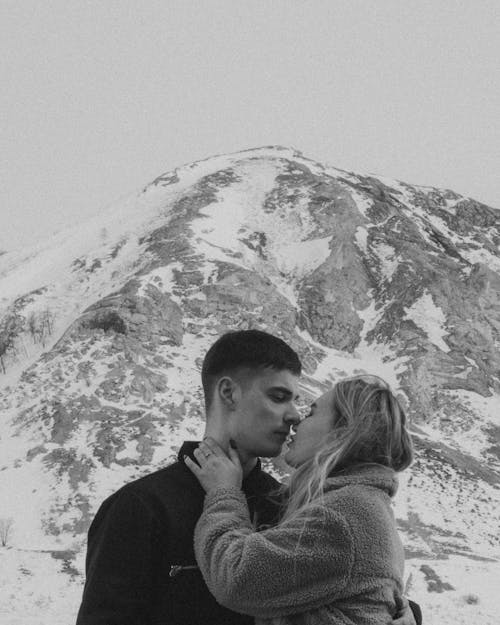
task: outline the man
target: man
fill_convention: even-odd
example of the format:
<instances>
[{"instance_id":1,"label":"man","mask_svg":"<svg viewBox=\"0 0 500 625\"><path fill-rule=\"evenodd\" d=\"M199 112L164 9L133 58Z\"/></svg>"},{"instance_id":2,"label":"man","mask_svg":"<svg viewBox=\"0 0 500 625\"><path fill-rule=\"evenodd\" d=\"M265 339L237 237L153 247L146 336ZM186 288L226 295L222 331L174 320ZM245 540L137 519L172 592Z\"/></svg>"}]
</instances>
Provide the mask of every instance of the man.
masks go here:
<instances>
[{"instance_id":1,"label":"man","mask_svg":"<svg viewBox=\"0 0 500 625\"><path fill-rule=\"evenodd\" d=\"M196 564L193 547L194 528L203 508L204 491L182 460L184 455L192 456L197 443L184 443L179 452L179 461L161 470L128 484L106 500L99 509L89 531L86 567L87 579L76 625L252 625L254 619L230 611L217 604L205 584ZM227 448L231 439L237 445L244 468L243 487L256 524L269 524L276 520L276 505L265 497L279 485L271 476L261 470L258 456L273 457L279 454L292 425L300 422L296 405L301 364L296 353L280 339L263 332L251 330L225 334L210 348L203 362L202 378L206 407L206 436L211 436Z\"/></svg>"},{"instance_id":2,"label":"man","mask_svg":"<svg viewBox=\"0 0 500 625\"><path fill-rule=\"evenodd\" d=\"M251 617L235 613L219 605L206 587L196 563L193 546L194 528L203 508L204 492L198 481L182 461L185 455L192 457L198 443L187 442L180 448L178 461L168 467L128 484L108 498L98 511L89 531L86 567L87 578L76 625L254 625ZM213 437L222 447L236 446L244 469L243 489L256 527L272 524L277 521L278 509L270 494L280 485L261 469L259 457L275 457L279 454L291 427L300 421L296 405L301 364L297 354L279 338L256 330L230 332L219 338L207 353L202 366L202 379L206 408L206 436ZM414 622L409 612L399 625L410 625Z\"/></svg>"}]
</instances>

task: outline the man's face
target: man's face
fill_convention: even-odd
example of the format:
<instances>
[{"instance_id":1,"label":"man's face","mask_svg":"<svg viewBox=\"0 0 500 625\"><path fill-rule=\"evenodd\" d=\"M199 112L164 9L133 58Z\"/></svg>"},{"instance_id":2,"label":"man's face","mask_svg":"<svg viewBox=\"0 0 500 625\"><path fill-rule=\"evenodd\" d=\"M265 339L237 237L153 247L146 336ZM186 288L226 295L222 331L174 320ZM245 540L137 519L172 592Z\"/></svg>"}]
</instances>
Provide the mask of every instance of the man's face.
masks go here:
<instances>
[{"instance_id":1,"label":"man's face","mask_svg":"<svg viewBox=\"0 0 500 625\"><path fill-rule=\"evenodd\" d=\"M273 457L278 456L292 426L301 420L295 404L298 398L298 376L287 370L278 371L270 368L266 368L256 373L252 373L238 385L238 391L236 399L236 410L232 413L229 425L231 438L236 442L239 450L249 457Z\"/></svg>"}]
</instances>

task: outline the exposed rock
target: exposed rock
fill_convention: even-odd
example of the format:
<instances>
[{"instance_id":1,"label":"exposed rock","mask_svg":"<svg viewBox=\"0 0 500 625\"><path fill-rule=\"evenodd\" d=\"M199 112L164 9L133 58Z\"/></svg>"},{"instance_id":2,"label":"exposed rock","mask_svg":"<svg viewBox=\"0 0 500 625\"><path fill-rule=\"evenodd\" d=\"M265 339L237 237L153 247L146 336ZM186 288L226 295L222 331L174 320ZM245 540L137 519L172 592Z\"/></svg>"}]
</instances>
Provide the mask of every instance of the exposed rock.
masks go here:
<instances>
[{"instance_id":1,"label":"exposed rock","mask_svg":"<svg viewBox=\"0 0 500 625\"><path fill-rule=\"evenodd\" d=\"M181 309L171 298L169 294L163 293L157 288L151 284L147 285L144 295L137 294L141 284L135 279L125 285L119 292L108 296L89 307L67 331L62 340L58 342L57 347L62 350L66 341L73 341L77 337L83 338L97 330L130 337L130 341L139 341L143 348L153 348L159 342L176 345L180 344L183 334Z\"/></svg>"}]
</instances>

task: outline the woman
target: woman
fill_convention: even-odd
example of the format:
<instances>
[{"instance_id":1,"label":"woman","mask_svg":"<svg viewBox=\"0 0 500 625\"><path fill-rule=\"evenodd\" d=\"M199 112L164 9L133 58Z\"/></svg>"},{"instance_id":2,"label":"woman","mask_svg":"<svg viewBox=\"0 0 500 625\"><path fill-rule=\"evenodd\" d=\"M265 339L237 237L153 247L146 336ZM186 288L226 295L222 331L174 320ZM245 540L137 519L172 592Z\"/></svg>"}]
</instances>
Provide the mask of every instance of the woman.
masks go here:
<instances>
[{"instance_id":1,"label":"woman","mask_svg":"<svg viewBox=\"0 0 500 625\"><path fill-rule=\"evenodd\" d=\"M339 382L312 405L309 415L294 429L296 433L285 455L285 461L295 469L287 486L284 511L278 526L258 532L252 526L244 496L240 489L242 474L236 451L231 449L228 457L214 441L206 440L195 453L199 465L187 459L187 464L207 491L204 510L196 528L195 539L196 556L207 585L218 601L230 609L255 616L257 623L296 624L388 624L403 606L403 579L404 552L396 528L390 500L397 490L396 473L408 467L412 459L412 447L403 409L384 381L374 376L357 376Z\"/></svg>"}]
</instances>

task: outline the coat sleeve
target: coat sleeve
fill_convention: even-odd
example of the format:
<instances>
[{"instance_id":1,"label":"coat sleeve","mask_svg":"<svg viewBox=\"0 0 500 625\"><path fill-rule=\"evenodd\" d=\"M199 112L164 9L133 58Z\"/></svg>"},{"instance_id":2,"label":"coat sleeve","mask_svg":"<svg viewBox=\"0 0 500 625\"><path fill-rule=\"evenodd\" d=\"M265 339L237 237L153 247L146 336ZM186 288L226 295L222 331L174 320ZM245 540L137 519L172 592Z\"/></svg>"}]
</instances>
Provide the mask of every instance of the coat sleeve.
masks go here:
<instances>
[{"instance_id":1,"label":"coat sleeve","mask_svg":"<svg viewBox=\"0 0 500 625\"><path fill-rule=\"evenodd\" d=\"M268 530L257 532L252 527L244 494L239 489L218 489L206 496L204 511L195 529L195 552L200 569L211 592L221 604L235 611L263 618L292 614L314 609L341 597L352 570L354 555L352 535L345 520L330 507L317 505L308 508L308 513Z\"/></svg>"},{"instance_id":2,"label":"coat sleeve","mask_svg":"<svg viewBox=\"0 0 500 625\"><path fill-rule=\"evenodd\" d=\"M77 625L151 625L150 613L152 584L152 561L154 550L154 539L156 528L156 521L151 512L137 496L130 492L125 491L114 495L102 504L89 530L86 563L86 581L81 604L77 619Z\"/></svg>"}]
</instances>

